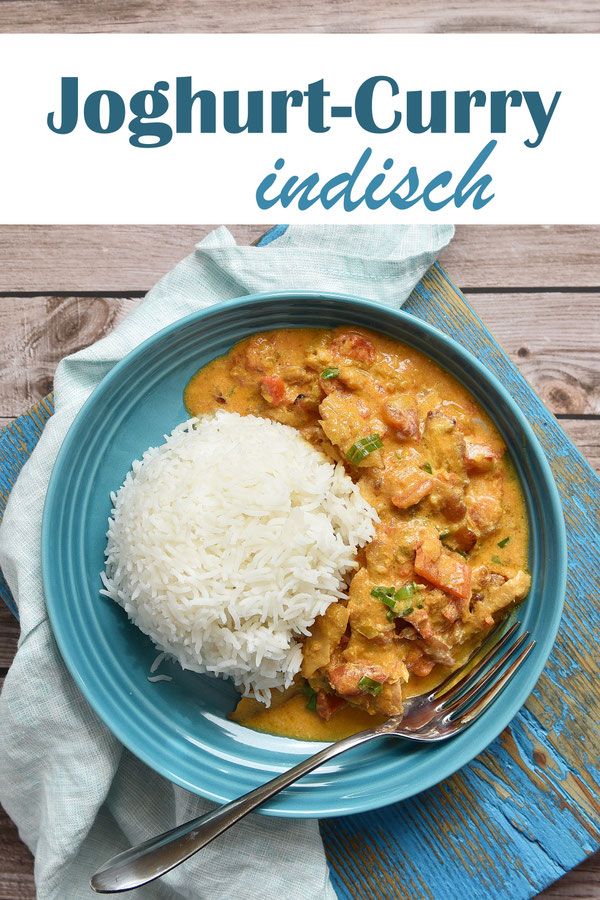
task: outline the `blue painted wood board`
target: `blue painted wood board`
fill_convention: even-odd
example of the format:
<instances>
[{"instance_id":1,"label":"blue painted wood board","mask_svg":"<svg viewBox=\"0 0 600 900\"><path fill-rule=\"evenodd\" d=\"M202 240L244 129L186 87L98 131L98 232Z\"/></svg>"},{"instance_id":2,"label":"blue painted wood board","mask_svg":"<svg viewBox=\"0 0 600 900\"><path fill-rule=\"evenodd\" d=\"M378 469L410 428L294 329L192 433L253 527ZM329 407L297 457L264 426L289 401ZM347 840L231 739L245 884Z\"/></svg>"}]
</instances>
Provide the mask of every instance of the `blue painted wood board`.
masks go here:
<instances>
[{"instance_id":1,"label":"blue painted wood board","mask_svg":"<svg viewBox=\"0 0 600 900\"><path fill-rule=\"evenodd\" d=\"M598 632L598 519L600 488L597 476L437 263L416 288L404 309L441 328L472 352L499 377L529 418L549 458L564 505L570 558L566 608L558 638L548 665L525 707L496 741L474 761L441 784L412 799L366 814L322 821L321 827L335 889L341 898L433 898L437 900L532 897L600 846L600 821L597 786L598 745L594 725L598 721L596 636ZM0 517L13 481L31 452L52 409L51 396L0 432ZM0 574L0 596L14 609L8 589ZM283 233L281 228L270 231L260 243L266 244Z\"/></svg>"}]
</instances>

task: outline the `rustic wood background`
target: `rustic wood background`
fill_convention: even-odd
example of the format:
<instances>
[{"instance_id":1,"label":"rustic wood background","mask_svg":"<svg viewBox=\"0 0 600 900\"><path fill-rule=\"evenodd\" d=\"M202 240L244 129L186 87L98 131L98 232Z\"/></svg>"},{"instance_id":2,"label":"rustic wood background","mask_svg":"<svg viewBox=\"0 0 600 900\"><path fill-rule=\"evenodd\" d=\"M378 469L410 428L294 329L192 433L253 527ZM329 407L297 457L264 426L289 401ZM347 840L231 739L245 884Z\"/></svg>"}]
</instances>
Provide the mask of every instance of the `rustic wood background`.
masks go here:
<instances>
[{"instance_id":1,"label":"rustic wood background","mask_svg":"<svg viewBox=\"0 0 600 900\"><path fill-rule=\"evenodd\" d=\"M429 0L116 0L93 2L71 0L0 0L1 30L17 32L223 32L227 33L246 32L410 32L415 33L486 32L597 32L600 28L600 8L596 0L564 0L560 5L543 0L455 0L449 3L436 3Z\"/></svg>"},{"instance_id":2,"label":"rustic wood background","mask_svg":"<svg viewBox=\"0 0 600 900\"><path fill-rule=\"evenodd\" d=\"M600 226L462 226L440 261L517 365L592 464L600 469L600 376L598 364L600 336ZM55 365L64 356L102 337L135 305L158 278L189 251L213 226L159 226L0 226L0 424L6 424L50 390ZM7 817L0 813L0 900L34 898L32 859ZM556 898L600 898L600 861L592 858L547 890L542 896ZM0 677L4 675L17 646L18 627L4 607L0 611ZM240 244L255 241L265 228L257 226L230 226Z\"/></svg>"},{"instance_id":3,"label":"rustic wood background","mask_svg":"<svg viewBox=\"0 0 600 900\"><path fill-rule=\"evenodd\" d=\"M600 389L598 367L600 304L600 227L497 227L461 228L442 261L486 323L594 466L600 466ZM50 389L57 360L105 334L164 272L180 259L210 227L34 227L0 227L0 426L9 422ZM0 0L0 32L261 32L599 32L600 4L595 0L564 0L559 6L540 0L456 0L448 5L425 0L235 0L105 0L99 3L71 0ZM0 900L29 900L34 897L32 858L0 809ZM592 858L546 891L545 898L600 898L600 864ZM6 610L0 608L0 682L15 652L19 630ZM253 241L264 230L258 226L232 227L240 243Z\"/></svg>"}]
</instances>

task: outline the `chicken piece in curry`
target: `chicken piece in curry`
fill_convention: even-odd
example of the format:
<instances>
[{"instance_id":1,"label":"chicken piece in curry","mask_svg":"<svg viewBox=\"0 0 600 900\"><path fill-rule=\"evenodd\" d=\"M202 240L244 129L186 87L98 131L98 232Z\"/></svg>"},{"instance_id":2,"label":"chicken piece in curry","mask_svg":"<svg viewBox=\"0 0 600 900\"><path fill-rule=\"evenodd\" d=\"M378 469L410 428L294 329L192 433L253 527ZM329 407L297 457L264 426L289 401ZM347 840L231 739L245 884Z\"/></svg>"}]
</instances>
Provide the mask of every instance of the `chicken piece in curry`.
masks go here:
<instances>
[{"instance_id":1,"label":"chicken piece in curry","mask_svg":"<svg viewBox=\"0 0 600 900\"><path fill-rule=\"evenodd\" d=\"M465 388L430 359L408 346L363 329L348 326L331 330L287 329L252 336L198 372L187 385L184 400L190 414L199 415L219 409L266 417L293 427L334 462L342 462L379 517L374 538L358 555L347 598L331 605L304 639L301 675L286 692L275 692L269 709L253 699L242 698L231 717L251 728L304 739L334 740L401 712L404 698L425 692L459 666L499 620L527 595L531 580L526 568L528 530L525 506L518 480L499 433Z\"/></svg>"}]
</instances>

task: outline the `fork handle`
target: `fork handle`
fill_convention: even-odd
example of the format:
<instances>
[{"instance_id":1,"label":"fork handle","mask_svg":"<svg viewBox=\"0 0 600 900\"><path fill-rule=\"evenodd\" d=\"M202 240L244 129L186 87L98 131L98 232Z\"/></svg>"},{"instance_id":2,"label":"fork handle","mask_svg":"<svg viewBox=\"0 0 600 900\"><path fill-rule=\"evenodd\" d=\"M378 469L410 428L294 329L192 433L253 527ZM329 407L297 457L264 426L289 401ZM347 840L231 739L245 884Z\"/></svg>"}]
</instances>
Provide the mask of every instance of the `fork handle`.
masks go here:
<instances>
[{"instance_id":1,"label":"fork handle","mask_svg":"<svg viewBox=\"0 0 600 900\"><path fill-rule=\"evenodd\" d=\"M111 859L93 875L90 883L93 890L98 893L121 892L139 887L165 874L193 855L248 814L325 762L380 735L381 731L373 729L354 734L330 745L263 785L229 803L121 853Z\"/></svg>"}]
</instances>

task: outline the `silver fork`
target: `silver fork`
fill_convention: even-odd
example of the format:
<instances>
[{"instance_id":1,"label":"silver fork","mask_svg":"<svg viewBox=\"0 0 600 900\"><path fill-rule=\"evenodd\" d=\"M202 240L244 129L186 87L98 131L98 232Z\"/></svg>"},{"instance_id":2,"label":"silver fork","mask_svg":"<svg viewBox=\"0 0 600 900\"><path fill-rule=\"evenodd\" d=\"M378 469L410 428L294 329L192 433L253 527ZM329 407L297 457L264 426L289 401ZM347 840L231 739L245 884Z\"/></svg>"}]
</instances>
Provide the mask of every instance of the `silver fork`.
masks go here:
<instances>
[{"instance_id":1,"label":"silver fork","mask_svg":"<svg viewBox=\"0 0 600 900\"><path fill-rule=\"evenodd\" d=\"M90 883L93 890L99 893L120 892L137 888L163 875L193 855L248 814L322 764L348 750L382 736L394 736L421 742L432 742L445 740L463 731L487 709L522 664L535 645L535 640L527 642L529 631L512 641L520 623L516 622L505 631L502 622L490 634L484 643L470 658L467 663L429 693L408 700L402 715L395 716L375 728L360 732L330 745L264 785L229 803L115 856L93 875Z\"/></svg>"}]
</instances>

